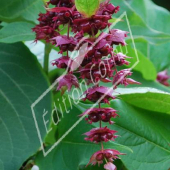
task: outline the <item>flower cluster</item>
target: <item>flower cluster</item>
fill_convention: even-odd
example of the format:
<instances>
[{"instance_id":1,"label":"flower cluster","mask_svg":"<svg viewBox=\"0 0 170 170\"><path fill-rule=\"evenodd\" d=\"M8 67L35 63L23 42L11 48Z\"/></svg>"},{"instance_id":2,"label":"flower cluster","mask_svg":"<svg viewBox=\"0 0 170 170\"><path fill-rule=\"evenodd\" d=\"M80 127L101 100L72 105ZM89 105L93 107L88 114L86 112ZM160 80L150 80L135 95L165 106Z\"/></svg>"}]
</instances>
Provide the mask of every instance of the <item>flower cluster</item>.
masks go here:
<instances>
[{"instance_id":1,"label":"flower cluster","mask_svg":"<svg viewBox=\"0 0 170 170\"><path fill-rule=\"evenodd\" d=\"M33 30L36 34L36 40L43 40L54 45L59 48L59 52L62 56L58 59L52 61L52 65L63 69L67 69L67 74L59 78L57 90L61 90L63 94L66 90L70 90L74 85L77 89L79 86L78 79L74 74L79 75L80 78L85 80L88 84L92 84L92 86L84 92L84 101L88 100L91 102L97 102L100 106L97 108L89 109L79 116L87 117L84 119L90 124L99 122L99 127L85 133L86 137L85 140L95 143L101 143L102 148L92 155L89 164L95 165L96 163L101 164L106 161L104 168L107 170L116 170L116 167L113 163L114 160L118 159L118 155L123 155L120 152L112 149L104 149L104 145L103 143L115 140L119 136L115 135L116 131L110 129L106 126L102 127L102 123L114 124L115 123L111 120L119 116L114 108L102 108L102 103L110 104L110 100L113 100L117 98L112 94L118 85L139 84L139 82L127 77L132 75L131 69L126 69L118 71L116 67L124 65L129 65L129 61L126 59L131 58L121 53L115 53L113 47L113 46L118 45L126 46L125 38L127 37L128 32L117 29L112 29L109 20L112 19L112 14L119 12L119 6L115 6L108 0L101 3L95 15L88 18L79 12L74 4L74 0L50 0L46 5L47 14L39 14L39 23ZM76 49L80 54L76 64L74 60L70 56L71 52L75 51ZM100 85L100 82L113 84L113 88L104 87ZM62 28L68 28L67 34L65 36L60 34ZM53 5L55 8L49 8L49 5ZM108 33L103 32L108 27ZM73 34L70 34L71 30Z\"/></svg>"}]
</instances>

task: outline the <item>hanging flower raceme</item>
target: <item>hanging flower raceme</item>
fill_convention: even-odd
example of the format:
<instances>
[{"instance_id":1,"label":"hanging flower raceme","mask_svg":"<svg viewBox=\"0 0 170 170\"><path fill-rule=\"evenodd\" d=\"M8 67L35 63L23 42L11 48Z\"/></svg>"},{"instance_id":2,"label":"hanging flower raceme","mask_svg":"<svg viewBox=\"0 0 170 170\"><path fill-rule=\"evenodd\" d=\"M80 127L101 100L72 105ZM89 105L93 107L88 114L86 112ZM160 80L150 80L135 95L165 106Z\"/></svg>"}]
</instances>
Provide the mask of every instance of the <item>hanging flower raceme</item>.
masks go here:
<instances>
[{"instance_id":1,"label":"hanging flower raceme","mask_svg":"<svg viewBox=\"0 0 170 170\"><path fill-rule=\"evenodd\" d=\"M105 163L104 166L105 170L117 170L116 165L114 165L114 160L118 159L120 155L124 155L115 149L106 149L104 144L109 141L113 141L119 136L114 133L119 133L106 126L102 127L102 123L114 124L113 120L119 117L117 113L118 111L110 107L106 107L106 104L110 105L110 100L114 100L117 98L113 94L114 90L120 85L136 84L140 84L139 82L127 77L132 75L131 69L126 69L118 71L117 66L129 65L130 57L127 56L121 53L115 53L114 49L116 45L126 46L125 38L129 35L127 31L116 29L112 29L109 20L112 19L112 15L119 11L119 6L115 6L108 0L102 2L93 14L88 17L82 12L76 8L74 0L50 0L46 5L46 14L40 14L38 19L39 23L33 30L36 34L36 40L44 40L54 45L59 48L59 53L62 54L60 58L52 61L52 65L62 69L66 69L66 74L58 78L58 83L57 90L60 90L63 95L66 90L70 91L74 87L79 89L79 83L78 79L79 78L85 80L87 84L93 85L83 93L84 96L83 101L89 100L91 102L97 102L99 108L94 108L88 109L83 113L80 116L84 117L88 124L99 123L99 127L91 130L85 133L87 142L101 143L101 149L92 155L88 164L87 165L93 164L92 165ZM169 77L164 73L160 73L157 78L159 82L166 84ZM100 82L105 83L114 83L112 88L105 87L100 85ZM79 55L77 58L71 57L70 52L76 51ZM67 33L61 36L61 31L64 28L68 28ZM104 32L107 28L108 33ZM52 4L54 8L50 8ZM74 74L78 75L78 78L74 75ZM70 34L71 30L73 34Z\"/></svg>"}]
</instances>

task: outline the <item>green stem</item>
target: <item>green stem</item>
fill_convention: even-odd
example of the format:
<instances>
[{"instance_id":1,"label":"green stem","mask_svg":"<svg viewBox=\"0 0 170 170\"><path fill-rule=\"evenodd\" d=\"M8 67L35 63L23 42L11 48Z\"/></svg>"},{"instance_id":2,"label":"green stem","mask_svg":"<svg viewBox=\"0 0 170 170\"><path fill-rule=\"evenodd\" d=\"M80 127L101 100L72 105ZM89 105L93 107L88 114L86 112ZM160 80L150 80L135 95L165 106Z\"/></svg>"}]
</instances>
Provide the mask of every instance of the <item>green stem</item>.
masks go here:
<instances>
[{"instance_id":1,"label":"green stem","mask_svg":"<svg viewBox=\"0 0 170 170\"><path fill-rule=\"evenodd\" d=\"M51 51L52 47L52 45L48 43L45 44L45 48L44 61L44 70L47 75L48 75L49 67L49 55Z\"/></svg>"}]
</instances>

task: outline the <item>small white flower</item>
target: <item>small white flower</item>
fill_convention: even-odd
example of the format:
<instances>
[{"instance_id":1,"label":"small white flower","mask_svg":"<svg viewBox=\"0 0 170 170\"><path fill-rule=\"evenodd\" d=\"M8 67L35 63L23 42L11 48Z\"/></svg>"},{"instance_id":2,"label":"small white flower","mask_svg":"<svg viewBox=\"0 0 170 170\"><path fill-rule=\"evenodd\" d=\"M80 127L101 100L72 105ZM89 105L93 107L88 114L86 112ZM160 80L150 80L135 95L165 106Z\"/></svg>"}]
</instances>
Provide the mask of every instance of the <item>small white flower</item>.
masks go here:
<instances>
[{"instance_id":1,"label":"small white flower","mask_svg":"<svg viewBox=\"0 0 170 170\"><path fill-rule=\"evenodd\" d=\"M34 165L31 170L39 170L39 167L36 165Z\"/></svg>"}]
</instances>

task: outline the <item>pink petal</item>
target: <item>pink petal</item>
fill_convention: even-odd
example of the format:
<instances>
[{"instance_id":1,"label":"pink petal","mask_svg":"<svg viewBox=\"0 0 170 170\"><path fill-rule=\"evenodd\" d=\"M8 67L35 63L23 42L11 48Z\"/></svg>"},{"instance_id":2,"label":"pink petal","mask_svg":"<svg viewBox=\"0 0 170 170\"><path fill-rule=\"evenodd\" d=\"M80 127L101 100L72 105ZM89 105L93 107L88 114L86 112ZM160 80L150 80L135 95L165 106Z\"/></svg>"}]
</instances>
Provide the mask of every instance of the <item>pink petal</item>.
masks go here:
<instances>
[{"instance_id":1,"label":"pink petal","mask_svg":"<svg viewBox=\"0 0 170 170\"><path fill-rule=\"evenodd\" d=\"M108 163L104 165L104 168L107 170L117 170L116 166L110 162L108 162Z\"/></svg>"},{"instance_id":2,"label":"pink petal","mask_svg":"<svg viewBox=\"0 0 170 170\"><path fill-rule=\"evenodd\" d=\"M126 80L128 84L139 84L140 86L141 83L134 80L130 78L127 78Z\"/></svg>"}]
</instances>

